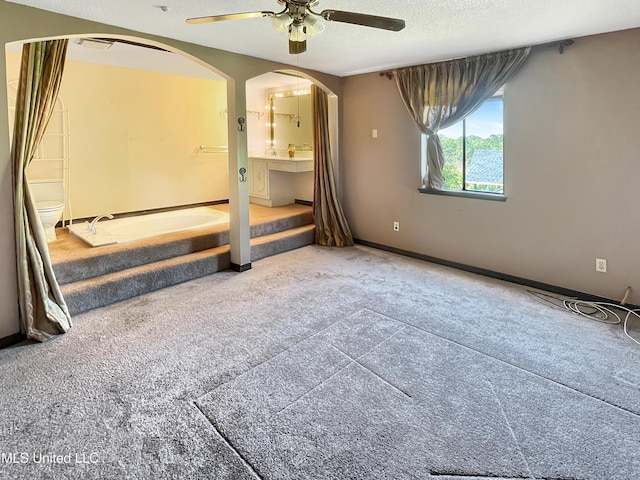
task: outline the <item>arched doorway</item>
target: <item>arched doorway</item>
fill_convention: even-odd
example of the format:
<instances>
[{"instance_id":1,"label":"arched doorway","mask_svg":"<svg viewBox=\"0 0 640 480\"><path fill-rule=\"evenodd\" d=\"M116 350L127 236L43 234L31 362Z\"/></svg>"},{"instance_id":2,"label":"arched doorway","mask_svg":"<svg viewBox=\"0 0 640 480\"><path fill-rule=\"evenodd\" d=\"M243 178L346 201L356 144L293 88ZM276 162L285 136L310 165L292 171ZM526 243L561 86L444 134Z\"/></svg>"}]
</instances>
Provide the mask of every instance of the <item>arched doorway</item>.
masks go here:
<instances>
[{"instance_id":1,"label":"arched doorway","mask_svg":"<svg viewBox=\"0 0 640 480\"><path fill-rule=\"evenodd\" d=\"M291 70L270 72L253 78L247 81L247 111L250 130L248 141L250 180L250 199L252 203L269 206L278 206L298 201L311 204L313 200L313 123L310 87L313 84L326 88L314 79L301 72ZM334 132L334 138L337 131L337 114L330 122ZM338 161L334 153L334 164Z\"/></svg>"},{"instance_id":2,"label":"arched doorway","mask_svg":"<svg viewBox=\"0 0 640 480\"><path fill-rule=\"evenodd\" d=\"M66 217L81 221L102 214L122 214L210 202L228 200L227 122L224 113L227 103L226 80L215 72L181 55L156 47L147 47L138 42L110 40L96 42L86 36L70 40L61 93L69 112L68 129L71 137L67 184L68 205L73 204L73 213L66 209ZM17 75L19 51L18 47L7 52L7 76ZM109 49L96 49L93 45L105 46Z\"/></svg>"},{"instance_id":3,"label":"arched doorway","mask_svg":"<svg viewBox=\"0 0 640 480\"><path fill-rule=\"evenodd\" d=\"M250 202L271 207L299 202L298 196L313 207L313 216L316 229L315 241L321 245L353 246L353 239L340 204L337 177L337 120L338 116L337 97L308 76L299 72L287 70L263 75L247 82L248 101L257 96L249 94L251 85L258 85L261 95L257 95L258 103L265 103L265 135L258 144L258 155L249 156Z\"/></svg>"},{"instance_id":4,"label":"arched doorway","mask_svg":"<svg viewBox=\"0 0 640 480\"><path fill-rule=\"evenodd\" d=\"M228 88L226 79L196 78L152 69L75 60L72 55L67 61L64 78L69 86L66 92L61 88L71 114L70 131L75 140L72 144L70 158L72 171L69 175L75 210L74 221L94 208L85 219L96 217L91 226L106 212L95 205L111 206L105 211L128 215L142 209L144 214L156 208L180 208L194 203L229 202L228 149L227 120L224 114L228 102L227 95ZM101 267L96 271L80 271L81 277L66 278L67 284L83 281L110 274L148 263L148 259L143 259L142 263L118 262L105 258L91 263ZM125 285L121 290L127 290L125 297L116 298L107 291L104 298L88 307L92 308L145 292ZM9 75L18 75L22 48L17 47L12 64L11 54L6 55ZM36 247L48 272L52 271L49 249L45 241ZM60 306L64 309L64 301L58 293L58 280L49 272L44 289L55 290ZM147 292L176 282L158 282L150 279ZM30 216L38 230L37 218L42 218L39 214ZM146 48L125 42L127 48ZM43 43L27 50L49 47ZM211 185L215 175L219 187ZM197 194L218 196L198 198ZM91 233L97 235L96 229L86 228ZM24 197L20 196L17 205L21 205ZM162 54L175 55L163 49ZM27 176L26 187L31 185ZM161 66L166 69L166 60ZM187 181L186 187L180 180ZM215 82L216 88L209 88Z\"/></svg>"}]
</instances>

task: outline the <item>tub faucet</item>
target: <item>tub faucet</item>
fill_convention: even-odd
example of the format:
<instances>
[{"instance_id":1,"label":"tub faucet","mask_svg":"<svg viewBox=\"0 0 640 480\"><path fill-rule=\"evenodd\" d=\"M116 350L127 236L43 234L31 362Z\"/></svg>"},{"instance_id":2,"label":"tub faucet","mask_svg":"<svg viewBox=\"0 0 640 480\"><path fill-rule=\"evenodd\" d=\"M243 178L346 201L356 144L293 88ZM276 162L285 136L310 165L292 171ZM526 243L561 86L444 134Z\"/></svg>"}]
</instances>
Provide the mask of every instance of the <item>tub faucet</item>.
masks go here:
<instances>
[{"instance_id":1,"label":"tub faucet","mask_svg":"<svg viewBox=\"0 0 640 480\"><path fill-rule=\"evenodd\" d=\"M100 215L94 218L90 224L88 225L87 230L94 234L95 235L97 234L97 230L96 225L99 220L103 218L108 218L113 220L114 216L110 214L103 214L105 215Z\"/></svg>"}]
</instances>

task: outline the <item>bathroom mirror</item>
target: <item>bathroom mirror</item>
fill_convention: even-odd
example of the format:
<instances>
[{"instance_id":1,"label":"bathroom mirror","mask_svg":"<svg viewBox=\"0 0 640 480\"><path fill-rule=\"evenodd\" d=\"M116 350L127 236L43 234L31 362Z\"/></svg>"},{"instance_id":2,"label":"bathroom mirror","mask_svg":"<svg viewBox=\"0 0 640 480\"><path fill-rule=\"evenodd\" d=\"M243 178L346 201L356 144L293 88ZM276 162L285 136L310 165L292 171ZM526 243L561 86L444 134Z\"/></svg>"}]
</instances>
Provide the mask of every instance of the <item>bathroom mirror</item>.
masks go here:
<instances>
[{"instance_id":1,"label":"bathroom mirror","mask_svg":"<svg viewBox=\"0 0 640 480\"><path fill-rule=\"evenodd\" d=\"M313 123L311 103L311 96L308 90L281 92L269 95L268 99L269 115L268 129L269 141L269 154L273 155L275 153L280 156L287 156L288 144L294 144L296 152L309 152L313 150Z\"/></svg>"}]
</instances>

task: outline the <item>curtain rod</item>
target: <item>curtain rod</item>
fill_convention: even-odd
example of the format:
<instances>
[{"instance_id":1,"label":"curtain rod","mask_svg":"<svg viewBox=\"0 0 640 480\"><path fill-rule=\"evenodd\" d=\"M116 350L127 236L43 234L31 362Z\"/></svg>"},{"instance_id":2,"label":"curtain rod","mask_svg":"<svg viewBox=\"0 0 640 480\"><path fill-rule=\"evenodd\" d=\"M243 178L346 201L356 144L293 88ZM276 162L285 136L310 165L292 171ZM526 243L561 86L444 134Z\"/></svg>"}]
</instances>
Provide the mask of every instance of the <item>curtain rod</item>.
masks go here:
<instances>
[{"instance_id":1,"label":"curtain rod","mask_svg":"<svg viewBox=\"0 0 640 480\"><path fill-rule=\"evenodd\" d=\"M575 42L572 38L563 40L551 42L535 45L532 47L549 47L553 46L558 48L559 54L563 54L566 48L572 46ZM380 77L385 77L389 80L392 80L394 76L392 71L382 71L378 73Z\"/></svg>"},{"instance_id":2,"label":"curtain rod","mask_svg":"<svg viewBox=\"0 0 640 480\"><path fill-rule=\"evenodd\" d=\"M169 53L174 53L169 50L156 46L119 38L101 37L86 37L89 38L94 38L98 40L108 41L116 43L120 43L138 47L161 51Z\"/></svg>"}]
</instances>

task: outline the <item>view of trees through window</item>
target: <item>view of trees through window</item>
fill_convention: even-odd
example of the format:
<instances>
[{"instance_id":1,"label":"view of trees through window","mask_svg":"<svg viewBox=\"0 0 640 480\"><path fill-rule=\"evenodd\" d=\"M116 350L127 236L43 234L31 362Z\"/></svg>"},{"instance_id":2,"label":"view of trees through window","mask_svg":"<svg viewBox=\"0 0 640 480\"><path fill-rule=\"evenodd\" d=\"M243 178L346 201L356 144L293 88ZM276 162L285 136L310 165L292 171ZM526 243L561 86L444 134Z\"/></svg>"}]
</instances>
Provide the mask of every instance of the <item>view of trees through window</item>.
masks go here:
<instances>
[{"instance_id":1,"label":"view of trees through window","mask_svg":"<svg viewBox=\"0 0 640 480\"><path fill-rule=\"evenodd\" d=\"M445 164L443 172L445 177L445 188L453 190L464 190L497 193L503 193L503 102L502 97L494 97L465 119L448 128L440 130L439 134L445 158Z\"/></svg>"}]
</instances>

